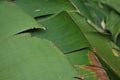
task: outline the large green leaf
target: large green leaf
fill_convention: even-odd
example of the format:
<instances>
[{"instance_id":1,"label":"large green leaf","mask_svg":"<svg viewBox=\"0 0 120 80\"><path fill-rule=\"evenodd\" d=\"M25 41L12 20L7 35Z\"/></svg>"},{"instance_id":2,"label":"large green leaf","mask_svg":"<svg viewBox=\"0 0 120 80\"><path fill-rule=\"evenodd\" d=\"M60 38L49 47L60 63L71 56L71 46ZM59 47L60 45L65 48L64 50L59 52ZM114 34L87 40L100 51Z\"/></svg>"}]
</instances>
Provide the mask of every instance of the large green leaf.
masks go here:
<instances>
[{"instance_id":1,"label":"large green leaf","mask_svg":"<svg viewBox=\"0 0 120 80\"><path fill-rule=\"evenodd\" d=\"M90 27L92 26L86 26L88 25L84 26L81 24L88 24L84 22L84 19L83 19L78 15L75 13L70 15L72 16L72 17L76 23L76 25L77 23L79 27L83 32L86 37L86 38L91 45L94 51L96 52L97 56L101 58L106 64L110 66L110 67L117 76L120 77L120 70L119 72L120 68L120 67L118 67L120 64L120 58L115 56L113 52L112 51L112 47L110 43L111 43L111 42L107 36L106 38L106 36L95 31L93 31L95 30Z\"/></svg>"},{"instance_id":2,"label":"large green leaf","mask_svg":"<svg viewBox=\"0 0 120 80\"><path fill-rule=\"evenodd\" d=\"M32 18L28 15L26 13L13 3L4 1L1 1L0 4L0 39L2 39L18 33L29 29L40 28L44 28L39 24Z\"/></svg>"},{"instance_id":3,"label":"large green leaf","mask_svg":"<svg viewBox=\"0 0 120 80\"><path fill-rule=\"evenodd\" d=\"M22 8L28 13L32 16L35 17L45 15L53 14L57 12L63 11L67 11L65 10L70 11L75 11L75 9L71 3L67 0L15 0L14 2Z\"/></svg>"},{"instance_id":4,"label":"large green leaf","mask_svg":"<svg viewBox=\"0 0 120 80\"><path fill-rule=\"evenodd\" d=\"M113 48L114 42L112 45L109 36L103 33L99 33L102 29L99 27L104 27L102 23L106 17L100 7L95 1L99 2L101 1L95 0L91 1L87 0L34 0L36 1L28 0L6 0L9 2L5 2L5 0L1 0L0 3L0 10L1 14L0 15L1 19L0 22L1 26L0 31L0 59L1 63L0 70L0 80L75 80L74 78L80 77L80 80L97 80L99 79L97 75L87 67L82 65L90 64L90 56L88 56L88 50L84 49L89 49L96 54L99 58L106 69L111 79L112 80L116 79L116 80L120 79L120 70L119 66L120 62L120 56L116 56L116 52ZM116 44L120 43L119 39L120 34L119 21L119 14L113 13L108 18L107 23L107 27L115 38ZM115 5L112 0L105 0L102 2L110 6L114 9L120 12L118 7L119 1L117 0L115 1ZM28 32L30 31L33 37L30 36L30 34L25 34L14 36L12 36L16 34L22 32ZM80 16L80 13L73 13L76 7L82 13L83 17ZM36 18L40 24L39 24L33 19L25 13L31 14L31 16ZM78 75L77 73L69 63L70 62L81 75ZM49 14L57 14L45 19L44 20L44 16L51 15ZM41 29L30 30L35 28L43 28ZM56 47L57 46L62 51L59 51ZM58 13L58 12L62 11L69 11L65 12ZM85 20L87 17L89 24ZM69 62L68 61L64 58L68 58ZM47 28L42 27L41 24ZM23 10L19 9L20 6ZM51 40L55 45L50 42ZM107 9L110 9L107 5ZM39 18L43 18L42 20ZM91 24L92 26L88 25Z\"/></svg>"},{"instance_id":5,"label":"large green leaf","mask_svg":"<svg viewBox=\"0 0 120 80\"><path fill-rule=\"evenodd\" d=\"M110 67L114 72L116 75L120 77L119 73L120 74L119 68L120 69L118 66L120 65L120 58L114 55L113 51L112 53L112 48L109 41L106 39L105 38L105 37L98 35L100 34L89 33L87 34L91 44L94 49L95 47L96 53L106 64L110 66ZM98 43L100 44L97 44Z\"/></svg>"},{"instance_id":6,"label":"large green leaf","mask_svg":"<svg viewBox=\"0 0 120 80\"><path fill-rule=\"evenodd\" d=\"M40 23L41 23L46 27L46 31L42 31L40 30L37 32L32 32L32 35L35 36L42 38L48 39L52 41L64 52L69 51L66 53L68 53L70 54L66 54L68 58L68 59L74 66L78 65L77 68L78 72L81 74L85 75L85 79L88 80L98 80L98 78L97 78L95 73L94 73L88 69L84 68L80 68L80 66L85 65L90 63L88 56L88 51L78 52L76 52L82 49L80 48L87 49L88 46L89 48L89 44L81 30L79 29L78 24L75 23L71 17L71 15L66 12L62 12L58 14L47 19L41 21L40 19ZM82 24L81 25L85 26L87 25L88 27L88 24ZM68 42L72 42L72 44L67 44ZM94 30L92 29L88 29L89 31ZM71 37L73 36L79 36L77 37ZM60 34L64 33L64 35L62 35ZM64 40L66 40L67 39L66 43ZM69 33L69 35L65 35L67 34ZM61 20L65 19L64 20L64 21ZM78 41L75 40L78 39ZM60 39L60 44L59 42ZM66 45L64 46L61 45ZM74 45L75 43L75 47ZM79 71L80 69L80 73ZM66 32L67 31L69 32ZM71 39L73 40L70 40ZM81 44L78 44L79 43Z\"/></svg>"},{"instance_id":7,"label":"large green leaf","mask_svg":"<svg viewBox=\"0 0 120 80\"><path fill-rule=\"evenodd\" d=\"M44 39L40 39L35 37L30 37L30 35L26 34L21 34L23 35L18 35L10 38L4 41L1 41L0 44L0 80L74 80L73 76L78 76L77 73L65 58L65 56L50 42Z\"/></svg>"},{"instance_id":8,"label":"large green leaf","mask_svg":"<svg viewBox=\"0 0 120 80\"><path fill-rule=\"evenodd\" d=\"M45 32L44 30L39 30L35 32L32 33L33 36L38 36L36 37L44 38L48 39L52 41L65 53L69 52L83 48L88 47L89 45L86 40L85 38L80 31L78 27L75 26L77 26L74 22L66 12L62 12L61 14L58 14L47 19L40 21L42 20L38 20L38 22L39 22L46 27L46 28Z\"/></svg>"}]
</instances>

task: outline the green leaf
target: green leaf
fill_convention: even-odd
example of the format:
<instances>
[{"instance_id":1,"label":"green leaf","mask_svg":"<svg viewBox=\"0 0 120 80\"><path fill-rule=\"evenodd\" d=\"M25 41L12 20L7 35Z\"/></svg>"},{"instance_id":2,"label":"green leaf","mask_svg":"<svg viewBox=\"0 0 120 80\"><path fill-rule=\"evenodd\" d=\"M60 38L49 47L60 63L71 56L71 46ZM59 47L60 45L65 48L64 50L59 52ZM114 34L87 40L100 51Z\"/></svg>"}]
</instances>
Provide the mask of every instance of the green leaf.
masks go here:
<instances>
[{"instance_id":1,"label":"green leaf","mask_svg":"<svg viewBox=\"0 0 120 80\"><path fill-rule=\"evenodd\" d=\"M80 68L80 65L76 65L75 67L76 69L80 74L80 76L79 77L84 79L82 80L86 79L84 80L101 80L97 78L95 73L88 69L84 68Z\"/></svg>"},{"instance_id":2,"label":"green leaf","mask_svg":"<svg viewBox=\"0 0 120 80\"><path fill-rule=\"evenodd\" d=\"M62 12L58 14L49 18L43 20L41 21L40 19L40 23L41 23L46 27L46 31L44 31L32 32L32 36L36 36L42 38L48 39L54 42L62 51L66 53L65 51L68 49L68 54L66 54L68 58L68 59L72 65L78 65L78 67L77 68L82 65L84 64L84 65L89 63L90 62L88 58L88 53L87 51L79 52L74 52L77 51L81 50L81 48L85 48L89 47L89 44L81 30L71 17L73 16L69 15L73 13ZM85 75L85 79L88 80L89 80L89 78L93 79L94 80L98 80L98 78L97 78L95 73L92 73L94 72L90 70L85 68L81 68L76 70L82 75ZM88 24L82 24L81 25L85 26L87 25L88 27ZM72 44L67 44L68 42L72 42ZM92 31L94 29L86 29ZM65 44L64 45L66 46L59 46L61 45ZM64 33L64 35L61 35L61 33ZM73 36L79 36L77 37L71 37ZM65 43L64 40L65 40L68 39ZM58 43L58 41L61 41L61 43ZM66 34L68 34L69 32L69 35L66 36ZM78 41L75 40L78 39ZM78 71L80 70L81 72ZM75 43L75 47L74 45ZM70 40L71 39L73 40ZM78 45L80 46L77 46Z\"/></svg>"},{"instance_id":3,"label":"green leaf","mask_svg":"<svg viewBox=\"0 0 120 80\"><path fill-rule=\"evenodd\" d=\"M91 45L94 51L96 51L96 55L102 59L107 65L109 65L113 72L119 77L120 77L120 70L119 72L120 68L120 67L118 67L120 64L120 58L115 56L113 52L112 53L112 48L110 43L111 43L110 39L106 36L102 34L98 33L98 32L91 28L92 27L85 24L88 24L86 23L85 23L83 19L78 15L74 13L75 14L71 14L72 17L76 23L77 25L78 23L79 27L83 32L86 37L86 38ZM83 25L87 25L85 26Z\"/></svg>"},{"instance_id":4,"label":"green leaf","mask_svg":"<svg viewBox=\"0 0 120 80\"><path fill-rule=\"evenodd\" d=\"M111 13L108 17L106 24L108 30L110 30L110 32L111 32L113 36L115 41L116 41L118 34L119 36L120 30L120 22L119 24L120 20L119 16L120 18L119 14L115 13L116 12L111 12Z\"/></svg>"},{"instance_id":5,"label":"green leaf","mask_svg":"<svg viewBox=\"0 0 120 80\"><path fill-rule=\"evenodd\" d=\"M73 1L73 3L83 16L84 16L90 19L91 21L92 19L92 17L89 13L89 12L84 3L86 2L82 0L71 0L72 3Z\"/></svg>"},{"instance_id":6,"label":"green leaf","mask_svg":"<svg viewBox=\"0 0 120 80\"><path fill-rule=\"evenodd\" d=\"M26 13L13 3L4 1L1 1L0 4L0 40L8 37L23 31L30 29L38 28L42 28L45 29L39 24L32 18L28 15Z\"/></svg>"},{"instance_id":7,"label":"green leaf","mask_svg":"<svg viewBox=\"0 0 120 80\"><path fill-rule=\"evenodd\" d=\"M117 73L115 74L120 77L119 73L120 73L119 69L120 69L118 66L120 65L120 58L115 56L113 52L112 51L112 47L109 46L111 46L109 41L104 37L99 35L100 34L94 34L90 33L92 34L89 33L88 36L89 40L90 40L92 46L94 46L92 47L96 49L96 53L101 59L102 57L102 59L106 64L110 66L110 68L115 72L113 73ZM98 43L100 44L97 44Z\"/></svg>"},{"instance_id":8,"label":"green leaf","mask_svg":"<svg viewBox=\"0 0 120 80\"><path fill-rule=\"evenodd\" d=\"M76 65L81 65L90 64L89 58L88 54L89 50L81 50L83 51L71 52L73 53L66 54L66 55L71 63L75 66Z\"/></svg>"},{"instance_id":9,"label":"green leaf","mask_svg":"<svg viewBox=\"0 0 120 80\"><path fill-rule=\"evenodd\" d=\"M87 64L90 64L90 62L88 54L89 51L87 50L84 50L80 51L74 52L67 54L66 55L68 59L78 72L79 72L80 76L78 77L82 77L86 80L92 80L90 79L94 80L98 80L96 77L95 73L94 73L90 70L86 68L85 68L80 67Z\"/></svg>"},{"instance_id":10,"label":"green leaf","mask_svg":"<svg viewBox=\"0 0 120 80\"><path fill-rule=\"evenodd\" d=\"M71 3L67 0L36 0L38 1L34 0L36 1L30 0L15 0L14 2L22 8L28 13L32 16L34 17L46 15L52 14L62 11L75 11L75 9Z\"/></svg>"},{"instance_id":11,"label":"green leaf","mask_svg":"<svg viewBox=\"0 0 120 80\"><path fill-rule=\"evenodd\" d=\"M119 4L120 6L120 0L101 0L103 3L108 5L120 13L120 9Z\"/></svg>"},{"instance_id":12,"label":"green leaf","mask_svg":"<svg viewBox=\"0 0 120 80\"><path fill-rule=\"evenodd\" d=\"M30 37L30 35L28 34L22 34L10 38L4 41L1 41L0 44L0 80L73 80L75 79L71 77L77 76L77 72L74 69L69 63L63 54L49 41L44 39L40 39L35 37Z\"/></svg>"},{"instance_id":13,"label":"green leaf","mask_svg":"<svg viewBox=\"0 0 120 80\"><path fill-rule=\"evenodd\" d=\"M86 49L87 50L83 50L81 51L75 52L68 54L65 55L69 58L68 59L74 66L79 73L81 75L78 77L84 78L86 80L99 80L101 76L101 80L104 78L102 78L103 76L104 71L102 72L103 69L101 69L101 73L99 72L100 73L95 73L95 71L90 70L90 69L85 67L85 65L94 65L90 67L95 69L97 66L96 67L94 66L98 64L92 64L92 60L91 62L89 53L90 51ZM103 75L98 77L99 76L96 75ZM98 71L100 68L97 68ZM105 74L104 77L105 79ZM106 79L107 80L107 76Z\"/></svg>"},{"instance_id":14,"label":"green leaf","mask_svg":"<svg viewBox=\"0 0 120 80\"><path fill-rule=\"evenodd\" d=\"M120 33L120 23L117 23L114 27L114 29L112 31L115 42L117 38Z\"/></svg>"},{"instance_id":15,"label":"green leaf","mask_svg":"<svg viewBox=\"0 0 120 80\"><path fill-rule=\"evenodd\" d=\"M107 28L107 29L111 30L115 28L113 27L118 23L120 19L119 20L119 15L116 13L112 11L111 11L107 18L106 24Z\"/></svg>"},{"instance_id":16,"label":"green leaf","mask_svg":"<svg viewBox=\"0 0 120 80\"><path fill-rule=\"evenodd\" d=\"M61 12L63 13L58 14L47 19L40 21L42 20L38 20L38 22L39 22L46 27L46 28L45 32L44 30L39 30L35 32L32 33L33 36L37 36L38 37L47 39L53 41L56 45L57 46L65 53L66 53L76 50L83 48L90 46L89 45L86 40L84 36L82 34L80 30L74 22L66 12Z\"/></svg>"},{"instance_id":17,"label":"green leaf","mask_svg":"<svg viewBox=\"0 0 120 80\"><path fill-rule=\"evenodd\" d=\"M103 67L105 67L106 70L108 75L109 75L110 80L119 80L120 79L117 75L116 77L117 74L113 72L113 71L109 65L104 62L104 60L102 60L102 59L98 57Z\"/></svg>"},{"instance_id":18,"label":"green leaf","mask_svg":"<svg viewBox=\"0 0 120 80\"><path fill-rule=\"evenodd\" d=\"M91 1L79 0L72 0L72 1L79 10L82 15L86 17L86 18L90 20L97 25L99 25L96 27L101 28L103 28L101 22L103 19L104 21L105 15L102 9L97 6L99 5L95 5L97 4Z\"/></svg>"}]
</instances>

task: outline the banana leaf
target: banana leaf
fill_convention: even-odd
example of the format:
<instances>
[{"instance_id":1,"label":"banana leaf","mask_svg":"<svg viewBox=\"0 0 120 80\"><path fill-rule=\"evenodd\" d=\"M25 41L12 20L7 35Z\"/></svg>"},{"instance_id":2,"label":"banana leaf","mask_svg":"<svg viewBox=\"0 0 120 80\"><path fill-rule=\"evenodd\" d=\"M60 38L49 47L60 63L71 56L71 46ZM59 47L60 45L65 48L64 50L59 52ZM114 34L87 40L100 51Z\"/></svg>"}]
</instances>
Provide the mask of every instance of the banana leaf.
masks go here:
<instances>
[{"instance_id":1,"label":"banana leaf","mask_svg":"<svg viewBox=\"0 0 120 80\"><path fill-rule=\"evenodd\" d=\"M86 37L86 38L91 45L93 50L94 51L95 51L97 56L101 58L106 64L110 66L110 70L111 68L112 70L116 75L116 78L117 76L119 80L120 77L120 70L119 72L120 68L120 67L118 67L120 63L120 58L114 55L114 53L112 51L111 41L108 36L107 36L96 31L90 26L84 26L81 24L88 24L84 22L86 21L85 20L81 18L78 14L74 13L73 13L71 14L70 14L76 23L76 25L77 23L79 27L83 32Z\"/></svg>"},{"instance_id":2,"label":"banana leaf","mask_svg":"<svg viewBox=\"0 0 120 80\"><path fill-rule=\"evenodd\" d=\"M34 19L27 14L20 8L15 4L10 2L5 1L1 1L0 4L0 40L3 39L4 39L11 36L21 32L24 31L28 30L29 29L39 28L40 29L44 29L44 27L36 22Z\"/></svg>"},{"instance_id":3,"label":"banana leaf","mask_svg":"<svg viewBox=\"0 0 120 80\"><path fill-rule=\"evenodd\" d=\"M42 20L41 19L37 21L41 24L45 26L46 30L40 30L32 32L32 36L37 36L35 37L43 38L53 41L58 48L65 53L68 53L75 50L79 50L79 49L88 47L89 45L86 40L84 36L80 34L82 34L82 31L81 33L78 27L75 26L77 26L74 22L69 16L68 13L64 12L61 12L63 13L53 16L52 16L46 19Z\"/></svg>"},{"instance_id":4,"label":"banana leaf","mask_svg":"<svg viewBox=\"0 0 120 80\"><path fill-rule=\"evenodd\" d=\"M73 76L78 76L78 74L76 71L67 60L63 54L54 44L49 41L44 39L40 39L35 37L31 37L30 34L21 34L12 37L6 40L0 42L0 80L74 80Z\"/></svg>"},{"instance_id":5,"label":"banana leaf","mask_svg":"<svg viewBox=\"0 0 120 80\"><path fill-rule=\"evenodd\" d=\"M76 10L74 6L68 1L70 0L14 0L16 1L12 1L14 2L18 5L29 14L33 17L42 16L56 13L62 11L75 11Z\"/></svg>"}]
</instances>

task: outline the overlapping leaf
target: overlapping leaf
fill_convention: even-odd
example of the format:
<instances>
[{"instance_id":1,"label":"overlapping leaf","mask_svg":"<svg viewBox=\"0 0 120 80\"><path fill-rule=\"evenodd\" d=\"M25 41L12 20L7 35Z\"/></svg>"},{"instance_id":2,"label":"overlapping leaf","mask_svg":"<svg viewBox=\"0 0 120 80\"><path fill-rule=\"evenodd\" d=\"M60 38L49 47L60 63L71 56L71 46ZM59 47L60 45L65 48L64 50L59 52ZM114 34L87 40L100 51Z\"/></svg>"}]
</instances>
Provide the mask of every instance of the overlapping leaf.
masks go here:
<instances>
[{"instance_id":1,"label":"overlapping leaf","mask_svg":"<svg viewBox=\"0 0 120 80\"><path fill-rule=\"evenodd\" d=\"M112 49L110 42L111 42L109 38L108 37L97 32L89 26L84 26L81 24L86 24L86 23L82 21L85 19L81 19L79 15L75 14L71 14L72 17L76 23L77 25L78 23L79 27L83 32L86 37L86 38L89 42L93 48L93 49L96 53L98 56L99 57L108 65L109 65L111 69L115 72L116 75L120 77L120 70L119 72L120 68L118 67L120 63L120 58L117 57L113 54Z\"/></svg>"},{"instance_id":2,"label":"overlapping leaf","mask_svg":"<svg viewBox=\"0 0 120 80\"><path fill-rule=\"evenodd\" d=\"M18 35L14 37L10 38L7 40L0 42L0 80L74 80L73 76L78 76L77 73L69 63L63 54L50 42L44 39L34 38L36 37L31 38L29 34L21 34L23 35Z\"/></svg>"},{"instance_id":3,"label":"overlapping leaf","mask_svg":"<svg viewBox=\"0 0 120 80\"><path fill-rule=\"evenodd\" d=\"M106 25L108 30L110 30L110 32L111 32L113 36L115 41L116 41L117 38L120 33L120 22L119 24L120 20L119 16L120 18L119 14L118 14L115 12L111 12L111 13L108 17Z\"/></svg>"},{"instance_id":4,"label":"overlapping leaf","mask_svg":"<svg viewBox=\"0 0 120 80\"><path fill-rule=\"evenodd\" d=\"M90 62L88 54L88 50L84 50L82 51L75 52L68 54L66 54L66 55L68 59L74 66L79 73L79 76L75 76L77 77L84 78L82 79L89 80L98 80L98 79L95 73L91 71L91 70L84 67L81 67L87 64L90 64Z\"/></svg>"},{"instance_id":5,"label":"overlapping leaf","mask_svg":"<svg viewBox=\"0 0 120 80\"><path fill-rule=\"evenodd\" d=\"M45 32L44 30L39 30L37 31L32 33L33 36L36 36L40 38L45 38L52 41L65 53L69 52L83 48L88 47L89 45L86 40L84 36L82 35L81 34L81 33L78 27L75 26L77 26L74 22L69 16L66 12L62 12L62 13L51 17L42 21L41 20L37 21L39 22L46 27L46 28Z\"/></svg>"},{"instance_id":6,"label":"overlapping leaf","mask_svg":"<svg viewBox=\"0 0 120 80\"><path fill-rule=\"evenodd\" d=\"M39 28L43 28L41 25L36 22L33 18L28 15L16 5L13 3L5 1L1 1L0 4L0 39L6 38L10 36L29 29Z\"/></svg>"},{"instance_id":7,"label":"overlapping leaf","mask_svg":"<svg viewBox=\"0 0 120 80\"><path fill-rule=\"evenodd\" d=\"M88 52L91 51L97 55L103 64L106 69L107 66L107 71L109 75L111 80L114 80L114 76L116 77L115 79L118 80L120 77L120 70L119 66L120 62L120 57L116 56L113 50L113 45L111 45L111 41L110 36L99 32L100 27L104 27L101 22L106 18L103 11L98 6L94 1L74 0L41 0L37 1L25 0L15 0L12 4L12 0L6 0L9 2L2 0L0 3L0 18L1 16L0 23L0 39L9 38L1 41L0 42L0 59L1 63L0 69L1 73L0 78L2 80L74 80L74 78L89 80L94 80L103 79L104 75L98 77L99 72L94 71L105 69L98 65L99 69L94 69L89 66L85 67L86 64L91 64L90 56ZM115 38L116 43L119 47L120 40L119 35L120 37L119 18L119 14L112 12L106 21L107 28L112 34ZM120 3L118 0L113 1L111 0L107 0L102 2L108 5L114 9L120 13L118 4ZM25 34L14 36L13 35L24 31L29 32L29 29L40 28L42 29L32 31L31 29L32 37L28 34ZM38 17L42 16L48 15L52 14L57 14L42 20L38 18ZM79 73L81 75L77 75L77 73L65 58L67 58ZM39 24L32 18L28 15L26 13L30 14L33 17L37 17L40 24ZM85 18L86 18L93 22L92 28L86 21ZM80 13L73 13L75 10L75 8L79 10L82 13L83 17L80 16ZM51 40L55 45L50 42L44 39ZM46 27L46 30L41 30L44 29L41 24ZM62 51L61 53L56 47L56 46ZM19 9L20 6L23 10ZM107 5L107 9L111 9L108 7ZM61 11L65 12L57 13ZM72 12L70 13L64 11L66 11ZM115 46L117 45L112 42ZM106 76L105 80L108 79ZM64 53L68 54L61 54ZM99 2L101 1L96 1Z\"/></svg>"},{"instance_id":8,"label":"overlapping leaf","mask_svg":"<svg viewBox=\"0 0 120 80\"><path fill-rule=\"evenodd\" d=\"M86 32L86 29L90 31L97 31L95 30L94 30L90 28L88 28L91 27L87 24L86 23L83 17L83 21L81 20L80 24L76 24L78 23L74 22L74 19L70 18L73 16L70 14L75 14L73 13L62 12L58 14L42 21L39 22L42 23L45 27L46 25L46 31L42 31L34 32L31 34L34 36L38 36L39 38L43 38L48 39L55 43L63 52L66 52L66 50L68 54L69 52L68 56L69 54L71 55L67 57L70 58L70 62L74 65L82 65L91 62L88 59L88 55L87 57L88 53L87 54L86 50L84 54L74 53L75 52L76 52L82 49L88 49L86 48L90 47L85 35L84 35L83 31L82 32L80 28L79 30L79 25L84 26L89 26L89 27L85 29L84 29ZM72 40L70 40L71 38L71 36L76 36L77 35L81 36L79 37L74 38L72 37ZM89 74L90 73L93 71L88 71L88 76ZM59 39L61 42L61 44L59 43L58 42ZM64 46L59 46L63 44L64 44L66 45ZM83 74L84 73L84 69L81 68L79 68L83 70ZM91 77L93 76L90 76L87 78L85 78L89 80L88 78ZM64 36L69 33L70 35ZM63 40L68 39L66 42ZM68 42L71 43L73 44L67 44ZM62 21L63 18L66 21ZM64 35L61 35L61 33L64 33ZM78 39L78 42L76 42L76 39ZM74 15L74 16L78 17L75 15ZM65 38L60 38L62 37L63 37ZM80 45L78 46L76 46L76 45ZM96 79L94 80L98 79L94 77ZM77 43L79 42L80 44ZM69 29L68 27L69 25ZM71 32L72 34L70 34ZM58 36L59 38L57 38ZM74 47L74 43L75 45ZM81 24L82 23L84 24ZM67 31L69 32L66 32ZM95 77L95 74L94 75Z\"/></svg>"},{"instance_id":9,"label":"overlapping leaf","mask_svg":"<svg viewBox=\"0 0 120 80\"><path fill-rule=\"evenodd\" d=\"M75 5L83 16L86 16L84 17L90 20L97 25L98 25L99 28L102 28L101 22L103 19L104 21L105 15L101 8L98 7L98 5L93 5L95 4L91 3L92 1L78 0L71 0Z\"/></svg>"},{"instance_id":10,"label":"overlapping leaf","mask_svg":"<svg viewBox=\"0 0 120 80\"><path fill-rule=\"evenodd\" d=\"M35 17L45 15L53 14L57 12L64 11L75 11L75 9L73 5L67 0L33 0L35 1L31 0L15 0L14 2L22 8L28 13L32 16Z\"/></svg>"}]
</instances>

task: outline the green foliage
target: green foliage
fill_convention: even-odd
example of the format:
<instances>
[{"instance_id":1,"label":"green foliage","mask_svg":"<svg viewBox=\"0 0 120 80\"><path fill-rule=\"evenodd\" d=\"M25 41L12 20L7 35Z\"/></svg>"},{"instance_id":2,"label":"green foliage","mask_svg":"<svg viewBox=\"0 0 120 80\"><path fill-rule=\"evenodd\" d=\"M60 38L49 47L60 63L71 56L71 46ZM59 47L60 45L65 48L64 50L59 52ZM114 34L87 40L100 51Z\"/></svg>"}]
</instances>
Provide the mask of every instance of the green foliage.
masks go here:
<instances>
[{"instance_id":1,"label":"green foliage","mask_svg":"<svg viewBox=\"0 0 120 80\"><path fill-rule=\"evenodd\" d=\"M72 5L68 0L36 0L38 1L34 0L35 1L31 0L15 0L14 2L18 5L26 11L24 12L26 12L32 16L35 17L45 15L54 14L61 11L75 11L75 9Z\"/></svg>"},{"instance_id":2,"label":"green foliage","mask_svg":"<svg viewBox=\"0 0 120 80\"><path fill-rule=\"evenodd\" d=\"M39 39L35 37L31 37L30 34L24 34L20 35L10 38L7 40L0 42L0 49L1 53L0 60L1 61L0 66L1 64L0 69L1 75L0 79L3 80L25 80L23 79L30 80L35 80L36 78L39 79L44 80L48 80L48 78L51 80L64 80L62 79L69 80L75 80L70 77L77 76L76 73L76 72L73 68L65 58L65 56L55 47L54 46L51 42L43 39ZM67 73L65 76L62 72Z\"/></svg>"},{"instance_id":3,"label":"green foliage","mask_svg":"<svg viewBox=\"0 0 120 80\"><path fill-rule=\"evenodd\" d=\"M81 80L119 80L120 78L120 32L120 7L119 9L120 1L116 0L115 1L111 0L33 0L35 1L29 0L1 0L0 3L0 80L75 80L78 78ZM91 56L90 53L92 53L96 56Z\"/></svg>"}]
</instances>

